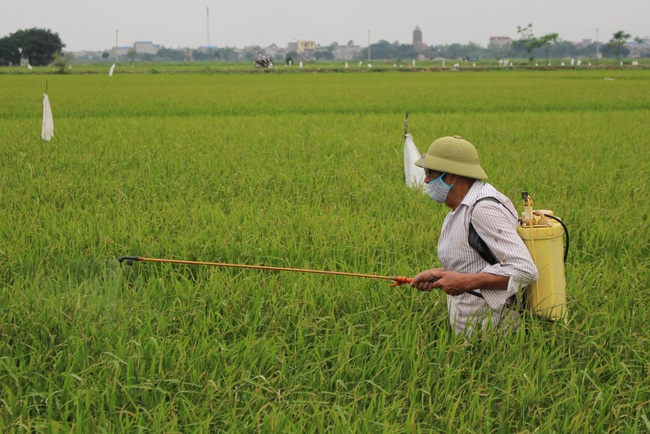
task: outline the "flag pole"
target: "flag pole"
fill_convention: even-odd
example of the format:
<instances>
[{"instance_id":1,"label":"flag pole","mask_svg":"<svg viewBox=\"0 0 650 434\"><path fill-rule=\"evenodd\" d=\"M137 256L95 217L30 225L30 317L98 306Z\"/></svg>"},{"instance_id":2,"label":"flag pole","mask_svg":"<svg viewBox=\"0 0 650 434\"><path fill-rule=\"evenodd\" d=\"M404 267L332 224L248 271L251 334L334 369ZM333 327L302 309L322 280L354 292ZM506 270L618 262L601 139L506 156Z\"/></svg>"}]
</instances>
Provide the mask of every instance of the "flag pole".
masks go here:
<instances>
[{"instance_id":1,"label":"flag pole","mask_svg":"<svg viewBox=\"0 0 650 434\"><path fill-rule=\"evenodd\" d=\"M405 138L408 133L408 117L409 113L407 112L406 111L404 126L404 134Z\"/></svg>"}]
</instances>

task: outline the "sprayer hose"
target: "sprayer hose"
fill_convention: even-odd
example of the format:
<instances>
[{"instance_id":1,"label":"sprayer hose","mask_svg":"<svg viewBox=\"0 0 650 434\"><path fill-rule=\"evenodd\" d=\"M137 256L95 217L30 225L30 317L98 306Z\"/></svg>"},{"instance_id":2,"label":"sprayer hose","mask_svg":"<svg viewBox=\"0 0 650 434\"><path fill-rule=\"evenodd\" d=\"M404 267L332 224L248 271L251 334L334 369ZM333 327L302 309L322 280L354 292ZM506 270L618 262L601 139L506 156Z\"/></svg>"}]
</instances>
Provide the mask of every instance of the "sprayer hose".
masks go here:
<instances>
[{"instance_id":1,"label":"sprayer hose","mask_svg":"<svg viewBox=\"0 0 650 434\"><path fill-rule=\"evenodd\" d=\"M558 222L562 227L565 233L566 239L563 262L566 263L569 247L569 233L568 229L562 220L557 217L548 214L544 214L545 217L549 218Z\"/></svg>"}]
</instances>

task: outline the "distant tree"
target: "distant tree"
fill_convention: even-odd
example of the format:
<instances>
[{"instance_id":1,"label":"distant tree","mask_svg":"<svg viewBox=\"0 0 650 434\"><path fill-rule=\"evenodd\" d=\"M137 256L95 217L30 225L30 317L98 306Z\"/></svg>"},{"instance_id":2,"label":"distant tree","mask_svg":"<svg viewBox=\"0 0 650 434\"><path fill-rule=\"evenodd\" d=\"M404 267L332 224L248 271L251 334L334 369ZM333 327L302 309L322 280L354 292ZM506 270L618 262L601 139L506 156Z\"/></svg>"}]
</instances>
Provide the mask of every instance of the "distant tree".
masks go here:
<instances>
[{"instance_id":1,"label":"distant tree","mask_svg":"<svg viewBox=\"0 0 650 434\"><path fill-rule=\"evenodd\" d=\"M127 53L127 58L132 62L138 59L138 54L135 50L134 48L129 48L128 52Z\"/></svg>"},{"instance_id":2,"label":"distant tree","mask_svg":"<svg viewBox=\"0 0 650 434\"><path fill-rule=\"evenodd\" d=\"M166 48L161 48L156 55L158 59L173 61L181 61L185 60L184 54L184 50L177 50Z\"/></svg>"},{"instance_id":3,"label":"distant tree","mask_svg":"<svg viewBox=\"0 0 650 434\"><path fill-rule=\"evenodd\" d=\"M318 49L314 51L314 58L317 60L332 60L334 56L333 57L333 52L331 51L329 47L326 49Z\"/></svg>"},{"instance_id":4,"label":"distant tree","mask_svg":"<svg viewBox=\"0 0 650 434\"><path fill-rule=\"evenodd\" d=\"M211 49L206 49L208 50L193 50L192 53L192 58L196 61L209 61L213 60L217 57L215 52Z\"/></svg>"},{"instance_id":5,"label":"distant tree","mask_svg":"<svg viewBox=\"0 0 650 434\"><path fill-rule=\"evenodd\" d=\"M447 45L436 46L434 51L435 55L434 57L442 57L448 59L462 59L466 60L469 58L475 58L482 57L486 52L487 50L472 42L466 45L456 43Z\"/></svg>"},{"instance_id":6,"label":"distant tree","mask_svg":"<svg viewBox=\"0 0 650 434\"><path fill-rule=\"evenodd\" d=\"M108 59L110 55L109 51L105 50L102 53L102 59L106 60L107 59Z\"/></svg>"},{"instance_id":7,"label":"distant tree","mask_svg":"<svg viewBox=\"0 0 650 434\"><path fill-rule=\"evenodd\" d=\"M216 49L214 54L216 59L220 61L236 61L237 59L237 54L234 48L228 47L222 47L224 48L220 48Z\"/></svg>"},{"instance_id":8,"label":"distant tree","mask_svg":"<svg viewBox=\"0 0 650 434\"><path fill-rule=\"evenodd\" d=\"M16 64L20 64L20 52L18 49L18 47L13 39L9 37L5 37L0 39L0 65L5 66Z\"/></svg>"},{"instance_id":9,"label":"distant tree","mask_svg":"<svg viewBox=\"0 0 650 434\"><path fill-rule=\"evenodd\" d=\"M285 62L288 64L292 64L294 63L294 59L298 59L300 58L299 54L295 51L289 51L291 52L287 52L285 56Z\"/></svg>"},{"instance_id":10,"label":"distant tree","mask_svg":"<svg viewBox=\"0 0 650 434\"><path fill-rule=\"evenodd\" d=\"M584 50L580 50L576 45L571 42L559 40L552 44L549 50L549 58L561 58L576 57L582 55L589 57L593 51Z\"/></svg>"},{"instance_id":11,"label":"distant tree","mask_svg":"<svg viewBox=\"0 0 650 434\"><path fill-rule=\"evenodd\" d=\"M58 74L65 74L70 72L70 63L73 58L73 53L66 53L64 56L60 53L55 53L54 60L53 64Z\"/></svg>"},{"instance_id":12,"label":"distant tree","mask_svg":"<svg viewBox=\"0 0 650 434\"><path fill-rule=\"evenodd\" d=\"M540 45L544 47L546 58L547 64L549 61L549 49L551 45L551 43L556 43L559 37L558 33L552 33L545 35L540 38Z\"/></svg>"},{"instance_id":13,"label":"distant tree","mask_svg":"<svg viewBox=\"0 0 650 434\"><path fill-rule=\"evenodd\" d=\"M257 55L254 51L249 51L244 54L244 56L245 60L249 61L253 61L256 59Z\"/></svg>"},{"instance_id":14,"label":"distant tree","mask_svg":"<svg viewBox=\"0 0 650 434\"><path fill-rule=\"evenodd\" d=\"M511 43L504 44L490 43L487 48L485 52L485 57L490 58L502 59L505 58L512 57L513 53L513 47Z\"/></svg>"},{"instance_id":15,"label":"distant tree","mask_svg":"<svg viewBox=\"0 0 650 434\"><path fill-rule=\"evenodd\" d=\"M389 41L384 40L380 40L375 44L371 44L370 48L371 50L371 58L374 59L391 58L392 47Z\"/></svg>"},{"instance_id":16,"label":"distant tree","mask_svg":"<svg viewBox=\"0 0 650 434\"><path fill-rule=\"evenodd\" d=\"M16 47L22 49L22 57L29 59L30 64L34 66L44 66L50 64L54 59L56 54L61 54L61 50L65 47L58 34L46 29L32 28L25 30L19 30L8 37L14 41Z\"/></svg>"},{"instance_id":17,"label":"distant tree","mask_svg":"<svg viewBox=\"0 0 650 434\"><path fill-rule=\"evenodd\" d=\"M621 49L627 40L631 38L631 35L621 30L613 34L613 36L608 43L608 46L612 48L616 54L616 58L620 60Z\"/></svg>"},{"instance_id":18,"label":"distant tree","mask_svg":"<svg viewBox=\"0 0 650 434\"><path fill-rule=\"evenodd\" d=\"M535 37L532 30L532 23L529 23L526 27L517 26L517 32L521 35L520 39L513 42L513 45L516 47L525 49L527 54L528 59L531 64L534 60L533 51L542 45L540 39Z\"/></svg>"},{"instance_id":19,"label":"distant tree","mask_svg":"<svg viewBox=\"0 0 650 434\"><path fill-rule=\"evenodd\" d=\"M409 59L417 57L418 54L413 46L404 44L400 45L398 42L392 43L385 40L380 40L379 42L370 46L372 59L401 59L405 58ZM362 58L367 58L368 54L367 49L363 50Z\"/></svg>"}]
</instances>

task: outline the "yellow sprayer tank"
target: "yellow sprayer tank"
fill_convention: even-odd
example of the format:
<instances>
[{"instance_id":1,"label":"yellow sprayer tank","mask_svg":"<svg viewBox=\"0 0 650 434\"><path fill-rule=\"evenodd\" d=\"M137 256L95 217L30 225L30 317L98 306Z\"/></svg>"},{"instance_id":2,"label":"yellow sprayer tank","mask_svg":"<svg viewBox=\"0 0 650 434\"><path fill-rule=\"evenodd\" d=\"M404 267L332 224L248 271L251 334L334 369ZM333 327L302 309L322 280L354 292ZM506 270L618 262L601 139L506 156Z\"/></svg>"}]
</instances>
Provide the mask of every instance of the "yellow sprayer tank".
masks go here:
<instances>
[{"instance_id":1,"label":"yellow sprayer tank","mask_svg":"<svg viewBox=\"0 0 650 434\"><path fill-rule=\"evenodd\" d=\"M522 216L517 231L527 247L538 269L538 280L524 289L524 302L527 309L538 315L557 321L563 319L566 314L566 286L563 237L564 229L559 222L551 218L546 218L544 214L553 216L552 211L546 210L531 211L530 205Z\"/></svg>"}]
</instances>

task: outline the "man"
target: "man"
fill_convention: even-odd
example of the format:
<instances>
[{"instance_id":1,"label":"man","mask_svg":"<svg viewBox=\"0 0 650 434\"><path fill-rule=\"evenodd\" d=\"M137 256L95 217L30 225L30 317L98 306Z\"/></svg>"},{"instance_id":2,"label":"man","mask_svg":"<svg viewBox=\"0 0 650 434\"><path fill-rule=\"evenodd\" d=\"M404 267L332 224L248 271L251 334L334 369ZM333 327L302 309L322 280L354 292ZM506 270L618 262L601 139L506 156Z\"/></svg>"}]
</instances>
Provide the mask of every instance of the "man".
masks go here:
<instances>
[{"instance_id":1,"label":"man","mask_svg":"<svg viewBox=\"0 0 650 434\"><path fill-rule=\"evenodd\" d=\"M411 285L420 290L429 291L437 287L447 294L447 304L451 324L457 333L463 332L470 334L476 329L483 329L500 325L506 317L516 316L516 312L509 306L516 297L518 291L537 279L537 270L528 250L517 233L517 212L510 200L485 181L488 177L480 165L477 151L471 143L458 136L438 138L415 164L425 169L425 181L428 185L429 196L436 202L445 204L451 209L443 223L438 244L438 259L443 267L422 271L413 278ZM470 226L474 227L473 236L478 235L492 255L492 260L485 259L469 244Z\"/></svg>"}]
</instances>

